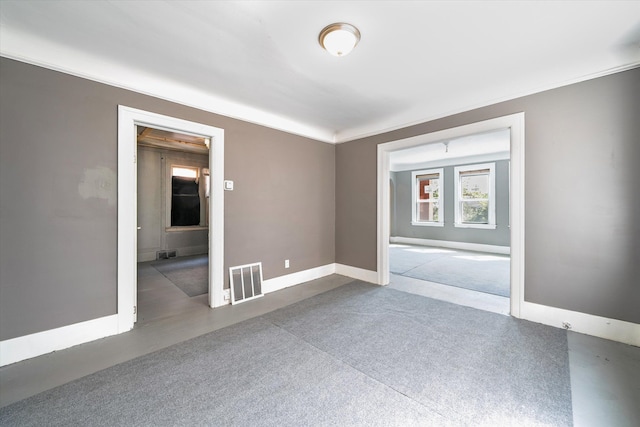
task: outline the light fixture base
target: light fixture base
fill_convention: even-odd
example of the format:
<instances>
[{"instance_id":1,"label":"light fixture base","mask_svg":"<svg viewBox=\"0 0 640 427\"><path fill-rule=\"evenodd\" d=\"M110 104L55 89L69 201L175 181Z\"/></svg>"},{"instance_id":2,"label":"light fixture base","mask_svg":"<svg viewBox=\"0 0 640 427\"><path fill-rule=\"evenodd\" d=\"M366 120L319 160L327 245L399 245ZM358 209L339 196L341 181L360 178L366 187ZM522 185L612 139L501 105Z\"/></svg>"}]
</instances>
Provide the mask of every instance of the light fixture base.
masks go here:
<instances>
[{"instance_id":1,"label":"light fixture base","mask_svg":"<svg viewBox=\"0 0 640 427\"><path fill-rule=\"evenodd\" d=\"M331 54L335 56L344 56L350 53L359 42L361 37L360 32L355 26L347 23L334 23L327 26L320 32L318 40L320 45Z\"/></svg>"}]
</instances>

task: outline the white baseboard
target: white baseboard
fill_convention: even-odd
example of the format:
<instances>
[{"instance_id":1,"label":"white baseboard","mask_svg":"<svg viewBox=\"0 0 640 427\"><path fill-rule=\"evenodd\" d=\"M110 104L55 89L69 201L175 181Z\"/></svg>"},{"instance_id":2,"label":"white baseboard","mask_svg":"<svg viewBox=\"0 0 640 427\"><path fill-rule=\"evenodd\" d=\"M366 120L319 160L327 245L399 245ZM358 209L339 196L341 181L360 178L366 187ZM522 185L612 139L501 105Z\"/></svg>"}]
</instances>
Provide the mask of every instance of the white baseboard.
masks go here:
<instances>
[{"instance_id":1,"label":"white baseboard","mask_svg":"<svg viewBox=\"0 0 640 427\"><path fill-rule=\"evenodd\" d=\"M482 244L438 240L415 238L403 237L394 237L390 237L390 243L408 244L439 247L456 249L491 253L502 254L510 254L510 247L506 246L502 246Z\"/></svg>"},{"instance_id":2,"label":"white baseboard","mask_svg":"<svg viewBox=\"0 0 640 427\"><path fill-rule=\"evenodd\" d=\"M333 274L336 272L336 265L332 263L322 266L297 272L269 279L263 281L263 293L268 293L272 292L313 280Z\"/></svg>"},{"instance_id":3,"label":"white baseboard","mask_svg":"<svg viewBox=\"0 0 640 427\"><path fill-rule=\"evenodd\" d=\"M368 270L346 265L340 264L335 264L336 268L335 274L338 274L356 279L375 284L378 284L378 273L375 271Z\"/></svg>"},{"instance_id":4,"label":"white baseboard","mask_svg":"<svg viewBox=\"0 0 640 427\"><path fill-rule=\"evenodd\" d=\"M640 347L640 324L633 323L552 307L524 301L521 305L521 318L530 321L560 328L563 328L563 322L569 323L572 331Z\"/></svg>"},{"instance_id":5,"label":"white baseboard","mask_svg":"<svg viewBox=\"0 0 640 427\"><path fill-rule=\"evenodd\" d=\"M324 277L333 274L337 274L372 283L377 284L378 280L378 276L377 272L358 268L341 264L334 263L278 277L269 279L263 281L263 292L268 293L306 282Z\"/></svg>"},{"instance_id":6,"label":"white baseboard","mask_svg":"<svg viewBox=\"0 0 640 427\"><path fill-rule=\"evenodd\" d=\"M115 314L58 328L11 339L0 342L0 366L8 365L13 363L88 342L118 333L118 316Z\"/></svg>"}]
</instances>

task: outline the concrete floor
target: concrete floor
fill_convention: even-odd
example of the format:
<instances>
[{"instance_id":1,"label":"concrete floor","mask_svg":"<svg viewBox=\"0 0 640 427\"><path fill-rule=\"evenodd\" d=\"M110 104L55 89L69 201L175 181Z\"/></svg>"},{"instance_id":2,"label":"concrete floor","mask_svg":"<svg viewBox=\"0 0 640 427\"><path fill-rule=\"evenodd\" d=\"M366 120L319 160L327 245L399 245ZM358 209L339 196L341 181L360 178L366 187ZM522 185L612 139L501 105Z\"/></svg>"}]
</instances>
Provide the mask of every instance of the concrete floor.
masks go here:
<instances>
[{"instance_id":1,"label":"concrete floor","mask_svg":"<svg viewBox=\"0 0 640 427\"><path fill-rule=\"evenodd\" d=\"M207 295L190 298L149 265L141 264L139 270L139 321L132 331L45 355L0 368L0 407L117 364L206 333L277 309L351 282L350 278L334 275L265 295L261 298L239 305L222 307L212 310L207 307ZM640 409L637 404L640 400L640 348L630 346L568 331L569 354L574 422L575 426L640 426ZM441 285L393 275L390 287L395 289L504 314L504 301L488 299L483 296L443 289Z\"/></svg>"}]
</instances>

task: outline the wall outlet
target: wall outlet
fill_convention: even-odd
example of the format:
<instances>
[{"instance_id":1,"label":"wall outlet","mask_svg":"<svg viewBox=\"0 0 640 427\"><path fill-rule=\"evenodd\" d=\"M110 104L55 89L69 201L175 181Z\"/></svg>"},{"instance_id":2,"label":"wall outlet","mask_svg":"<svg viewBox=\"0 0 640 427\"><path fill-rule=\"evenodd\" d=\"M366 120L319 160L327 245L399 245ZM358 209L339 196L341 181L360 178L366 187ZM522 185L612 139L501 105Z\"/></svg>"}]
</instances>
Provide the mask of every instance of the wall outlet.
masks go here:
<instances>
[{"instance_id":1,"label":"wall outlet","mask_svg":"<svg viewBox=\"0 0 640 427\"><path fill-rule=\"evenodd\" d=\"M287 260L285 260L285 267L287 270L290 266L290 262L287 258Z\"/></svg>"},{"instance_id":2,"label":"wall outlet","mask_svg":"<svg viewBox=\"0 0 640 427\"><path fill-rule=\"evenodd\" d=\"M229 301L230 299L230 291L229 289L225 289L223 293L223 297L225 301Z\"/></svg>"}]
</instances>

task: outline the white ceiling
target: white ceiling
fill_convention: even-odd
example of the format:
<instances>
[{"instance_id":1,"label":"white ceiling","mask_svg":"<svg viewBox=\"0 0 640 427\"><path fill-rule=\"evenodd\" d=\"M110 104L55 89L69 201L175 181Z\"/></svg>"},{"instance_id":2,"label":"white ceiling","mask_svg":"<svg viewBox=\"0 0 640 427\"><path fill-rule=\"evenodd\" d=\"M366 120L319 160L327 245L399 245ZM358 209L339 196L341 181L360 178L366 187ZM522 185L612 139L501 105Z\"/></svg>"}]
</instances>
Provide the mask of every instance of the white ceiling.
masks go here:
<instances>
[{"instance_id":1,"label":"white ceiling","mask_svg":"<svg viewBox=\"0 0 640 427\"><path fill-rule=\"evenodd\" d=\"M515 1L242 1L0 1L0 54L237 118L329 142L343 142L551 88L640 65L640 1ZM329 23L345 21L358 26L363 40L349 56L337 58L322 50L317 41L318 33Z\"/></svg>"},{"instance_id":2,"label":"white ceiling","mask_svg":"<svg viewBox=\"0 0 640 427\"><path fill-rule=\"evenodd\" d=\"M510 129L504 129L495 131L431 143L396 151L390 153L390 171L402 171L438 167L493 160L508 159L510 155Z\"/></svg>"}]
</instances>

